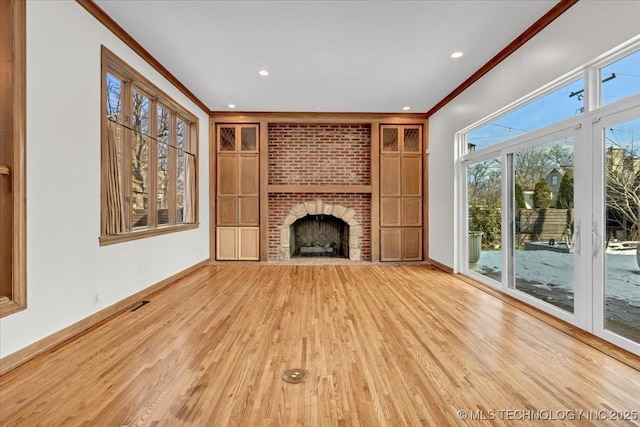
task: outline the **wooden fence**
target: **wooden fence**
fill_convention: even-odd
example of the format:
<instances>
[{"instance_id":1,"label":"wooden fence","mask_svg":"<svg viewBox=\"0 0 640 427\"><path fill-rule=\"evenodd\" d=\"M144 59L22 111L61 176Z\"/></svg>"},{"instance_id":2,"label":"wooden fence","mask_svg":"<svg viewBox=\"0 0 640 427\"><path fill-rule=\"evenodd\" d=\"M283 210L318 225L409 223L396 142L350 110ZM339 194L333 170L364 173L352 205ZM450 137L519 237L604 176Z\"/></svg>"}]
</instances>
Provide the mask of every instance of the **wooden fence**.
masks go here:
<instances>
[{"instance_id":1,"label":"wooden fence","mask_svg":"<svg viewBox=\"0 0 640 427\"><path fill-rule=\"evenodd\" d=\"M519 220L516 227L518 244L523 244L524 242L547 241L554 238L557 241L561 241L565 227L569 224L573 234L573 209L521 209L519 212Z\"/></svg>"}]
</instances>

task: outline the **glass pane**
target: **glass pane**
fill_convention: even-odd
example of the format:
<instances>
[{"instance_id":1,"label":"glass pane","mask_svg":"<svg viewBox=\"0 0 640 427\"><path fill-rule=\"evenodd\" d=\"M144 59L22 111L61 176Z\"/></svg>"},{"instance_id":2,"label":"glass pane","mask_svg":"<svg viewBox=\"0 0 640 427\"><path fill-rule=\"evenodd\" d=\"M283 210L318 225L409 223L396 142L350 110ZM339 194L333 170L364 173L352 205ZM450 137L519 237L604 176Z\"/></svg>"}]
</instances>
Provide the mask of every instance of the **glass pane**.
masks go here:
<instances>
[{"instance_id":1,"label":"glass pane","mask_svg":"<svg viewBox=\"0 0 640 427\"><path fill-rule=\"evenodd\" d=\"M605 328L640 344L640 239L639 235L640 221L640 119L610 126L605 131L605 152L607 241L603 242L605 249L605 291Z\"/></svg>"},{"instance_id":2,"label":"glass pane","mask_svg":"<svg viewBox=\"0 0 640 427\"><path fill-rule=\"evenodd\" d=\"M231 127L220 127L220 151L235 151L235 128Z\"/></svg>"},{"instance_id":3,"label":"glass pane","mask_svg":"<svg viewBox=\"0 0 640 427\"><path fill-rule=\"evenodd\" d=\"M561 121L582 113L584 108L583 89L583 79L577 81L560 88L509 113L467 134L467 140L469 144L469 151L475 151L527 133Z\"/></svg>"},{"instance_id":4,"label":"glass pane","mask_svg":"<svg viewBox=\"0 0 640 427\"><path fill-rule=\"evenodd\" d=\"M382 137L383 141L382 146L383 151L393 151L397 152L399 148L398 141L398 128L383 128L383 133Z\"/></svg>"},{"instance_id":5,"label":"glass pane","mask_svg":"<svg viewBox=\"0 0 640 427\"><path fill-rule=\"evenodd\" d=\"M514 162L515 184L512 190L514 198L515 252L513 257L516 289L569 312L574 313L574 256L572 243L574 210L573 166L574 150L573 137L514 153Z\"/></svg>"},{"instance_id":6,"label":"glass pane","mask_svg":"<svg viewBox=\"0 0 640 427\"><path fill-rule=\"evenodd\" d=\"M107 118L114 121L119 122L121 118L121 113L122 109L121 105L122 93L122 81L115 76L107 72L106 78L107 82L106 99Z\"/></svg>"},{"instance_id":7,"label":"glass pane","mask_svg":"<svg viewBox=\"0 0 640 427\"><path fill-rule=\"evenodd\" d=\"M624 98L640 93L640 51L638 51L602 68L600 72L601 78L601 105L606 105Z\"/></svg>"},{"instance_id":8,"label":"glass pane","mask_svg":"<svg viewBox=\"0 0 640 427\"><path fill-rule=\"evenodd\" d=\"M419 149L420 144L419 137L419 129L414 128L404 129L404 152L419 152L420 148Z\"/></svg>"},{"instance_id":9,"label":"glass pane","mask_svg":"<svg viewBox=\"0 0 640 427\"><path fill-rule=\"evenodd\" d=\"M501 224L501 163L499 159L495 159L472 165L467 168L468 180L467 190L468 202L469 251L468 256L469 269L477 272L500 282L502 277Z\"/></svg>"},{"instance_id":10,"label":"glass pane","mask_svg":"<svg viewBox=\"0 0 640 427\"><path fill-rule=\"evenodd\" d=\"M123 141L125 128L120 125L122 108L122 81L111 73L107 73L106 115L109 120L107 130L109 137L114 139L117 151L117 184L118 192L122 193L122 189L123 151ZM120 193L119 197L122 198L124 195Z\"/></svg>"},{"instance_id":11,"label":"glass pane","mask_svg":"<svg viewBox=\"0 0 640 427\"><path fill-rule=\"evenodd\" d=\"M241 151L257 151L257 128L253 127L244 128L244 126L241 130Z\"/></svg>"},{"instance_id":12,"label":"glass pane","mask_svg":"<svg viewBox=\"0 0 640 427\"><path fill-rule=\"evenodd\" d=\"M184 208L185 182L185 166L186 156L185 151L187 148L186 141L187 143L187 137L186 133L187 129L186 123L182 119L178 118L177 123L177 188L176 223L184 223Z\"/></svg>"},{"instance_id":13,"label":"glass pane","mask_svg":"<svg viewBox=\"0 0 640 427\"><path fill-rule=\"evenodd\" d=\"M133 129L132 138L132 198L131 202L132 212L132 228L149 226L148 222L149 154L149 98L134 89L133 93L132 118L132 125Z\"/></svg>"},{"instance_id":14,"label":"glass pane","mask_svg":"<svg viewBox=\"0 0 640 427\"><path fill-rule=\"evenodd\" d=\"M170 182L169 169L170 156L169 151L170 112L161 105L157 107L157 159L158 163L157 168L157 224L160 225L169 223Z\"/></svg>"}]
</instances>

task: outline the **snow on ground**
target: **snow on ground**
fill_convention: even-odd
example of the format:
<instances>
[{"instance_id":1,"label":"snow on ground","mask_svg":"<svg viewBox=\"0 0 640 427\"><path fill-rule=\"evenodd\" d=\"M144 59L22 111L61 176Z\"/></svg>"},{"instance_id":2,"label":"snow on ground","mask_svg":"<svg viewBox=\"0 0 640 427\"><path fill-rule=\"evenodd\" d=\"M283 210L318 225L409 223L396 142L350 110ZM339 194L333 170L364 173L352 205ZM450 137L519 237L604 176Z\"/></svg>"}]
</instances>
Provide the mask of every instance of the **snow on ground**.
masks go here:
<instances>
[{"instance_id":1,"label":"snow on ground","mask_svg":"<svg viewBox=\"0 0 640 427\"><path fill-rule=\"evenodd\" d=\"M539 283L543 287L554 287L572 291L574 254L542 250L538 251L515 251L516 277L532 283ZM606 296L629 302L633 306L640 307L640 270L637 264L634 250L621 253L605 253ZM502 253L498 251L483 251L477 265L481 269L487 272L494 272L501 271L501 259Z\"/></svg>"}]
</instances>

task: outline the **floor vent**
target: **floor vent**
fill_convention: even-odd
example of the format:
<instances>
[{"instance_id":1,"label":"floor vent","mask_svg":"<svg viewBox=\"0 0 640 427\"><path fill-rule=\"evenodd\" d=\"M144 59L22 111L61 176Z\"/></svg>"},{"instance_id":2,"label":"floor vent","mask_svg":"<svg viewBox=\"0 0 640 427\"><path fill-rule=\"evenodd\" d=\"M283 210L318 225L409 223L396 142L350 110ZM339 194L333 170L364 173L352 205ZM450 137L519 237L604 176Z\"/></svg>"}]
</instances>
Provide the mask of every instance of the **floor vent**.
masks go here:
<instances>
[{"instance_id":1,"label":"floor vent","mask_svg":"<svg viewBox=\"0 0 640 427\"><path fill-rule=\"evenodd\" d=\"M151 302L149 301L141 301L134 305L130 310L132 312L133 312L139 309L145 305Z\"/></svg>"}]
</instances>

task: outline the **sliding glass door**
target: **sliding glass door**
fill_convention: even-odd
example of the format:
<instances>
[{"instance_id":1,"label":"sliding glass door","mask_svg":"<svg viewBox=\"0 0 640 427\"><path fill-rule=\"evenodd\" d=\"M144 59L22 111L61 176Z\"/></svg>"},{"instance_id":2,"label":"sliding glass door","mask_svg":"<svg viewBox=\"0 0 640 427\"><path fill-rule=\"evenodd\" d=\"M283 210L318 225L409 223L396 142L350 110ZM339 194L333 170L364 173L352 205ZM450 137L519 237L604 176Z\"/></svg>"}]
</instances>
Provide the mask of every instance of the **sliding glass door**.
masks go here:
<instances>
[{"instance_id":1,"label":"sliding glass door","mask_svg":"<svg viewBox=\"0 0 640 427\"><path fill-rule=\"evenodd\" d=\"M594 180L594 197L593 202L594 216L593 239L595 295L593 307L596 333L632 351L640 341L640 167L640 108L636 107L598 120L594 125L593 133L594 169L598 172Z\"/></svg>"},{"instance_id":2,"label":"sliding glass door","mask_svg":"<svg viewBox=\"0 0 640 427\"><path fill-rule=\"evenodd\" d=\"M574 202L574 135L563 135L548 142L534 140L529 148L516 149L510 156L513 171L510 186L510 207L514 238L510 250L513 274L510 285L517 291L568 313L574 313L575 292L574 275L576 251L576 242L573 236L576 229Z\"/></svg>"}]
</instances>

